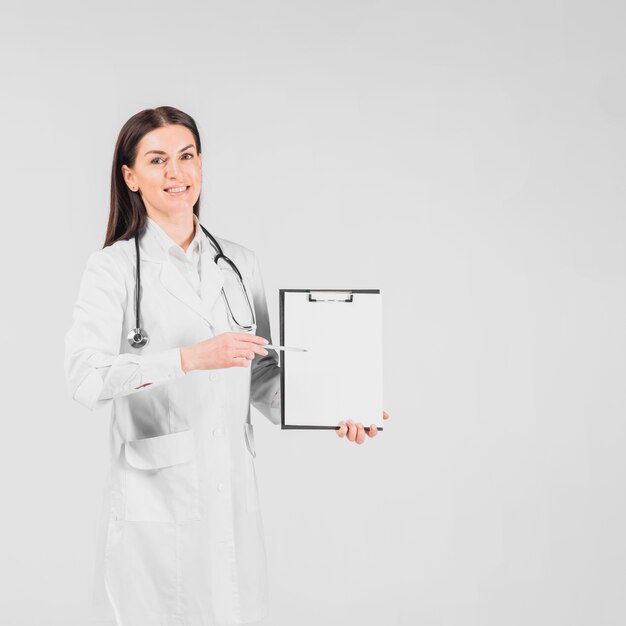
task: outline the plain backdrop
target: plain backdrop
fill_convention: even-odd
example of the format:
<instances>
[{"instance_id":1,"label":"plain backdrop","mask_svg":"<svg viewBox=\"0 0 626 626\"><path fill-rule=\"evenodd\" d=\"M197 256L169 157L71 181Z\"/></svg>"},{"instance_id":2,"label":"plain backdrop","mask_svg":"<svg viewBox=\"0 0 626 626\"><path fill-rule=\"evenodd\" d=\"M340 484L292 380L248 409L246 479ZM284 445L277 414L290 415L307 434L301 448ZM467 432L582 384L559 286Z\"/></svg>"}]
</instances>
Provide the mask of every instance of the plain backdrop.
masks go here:
<instances>
[{"instance_id":1,"label":"plain backdrop","mask_svg":"<svg viewBox=\"0 0 626 626\"><path fill-rule=\"evenodd\" d=\"M271 614L263 626L413 626L622 625L626 620L626 503L624 495L626 428L626 274L624 190L626 122L625 5L621 2L561 1L373 1L73 2L3 3L0 13L2 237L0 246L2 376L0 622L9 626L85 626L91 595L97 524L107 460L108 411L90 412L68 397L63 369L63 342L87 256L103 244L108 213L112 154L118 132L127 119L142 109L171 104L193 116L200 127L204 157L201 221L213 233L249 247L258 254L276 339L279 288L379 288L383 297L384 405L391 417L378 437L358 447L327 431L282 431L255 411L257 469L270 568Z\"/></svg>"}]
</instances>

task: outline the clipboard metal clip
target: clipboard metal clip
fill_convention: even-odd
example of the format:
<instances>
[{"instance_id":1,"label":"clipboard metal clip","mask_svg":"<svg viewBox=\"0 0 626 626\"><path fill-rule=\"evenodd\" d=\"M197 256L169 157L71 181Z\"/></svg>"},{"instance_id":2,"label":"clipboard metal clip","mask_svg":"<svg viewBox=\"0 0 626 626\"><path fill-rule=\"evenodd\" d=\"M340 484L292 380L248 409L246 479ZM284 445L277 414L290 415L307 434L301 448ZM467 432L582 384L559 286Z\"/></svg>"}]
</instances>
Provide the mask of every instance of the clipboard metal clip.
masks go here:
<instances>
[{"instance_id":1,"label":"clipboard metal clip","mask_svg":"<svg viewBox=\"0 0 626 626\"><path fill-rule=\"evenodd\" d=\"M309 302L353 302L353 291L329 290L323 291L310 291L308 299Z\"/></svg>"}]
</instances>

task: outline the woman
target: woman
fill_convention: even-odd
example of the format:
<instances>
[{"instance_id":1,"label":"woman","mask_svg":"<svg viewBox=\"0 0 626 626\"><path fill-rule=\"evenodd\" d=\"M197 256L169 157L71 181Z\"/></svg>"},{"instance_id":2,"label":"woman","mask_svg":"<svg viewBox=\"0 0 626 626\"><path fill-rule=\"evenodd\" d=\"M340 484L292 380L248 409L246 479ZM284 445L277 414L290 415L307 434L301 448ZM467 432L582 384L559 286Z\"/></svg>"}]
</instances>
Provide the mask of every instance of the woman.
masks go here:
<instances>
[{"instance_id":1,"label":"woman","mask_svg":"<svg viewBox=\"0 0 626 626\"><path fill-rule=\"evenodd\" d=\"M81 281L71 328L65 336L65 368L71 397L90 409L111 404L110 469L105 493L96 578L96 601L101 617L123 626L198 626L240 624L261 620L267 613L266 557L253 458L255 454L250 412L250 402L273 423L280 423L280 372L276 352L263 347L271 340L267 306L258 262L252 250L218 237L216 243L241 274L222 258L214 261L218 252L199 222L202 153L198 129L192 117L172 107L143 110L126 122L118 137L113 161L110 215L104 248L91 254ZM342 423L337 435L362 444L365 437L363 425ZM136 278L140 278L140 316L137 320ZM376 436L374 424L368 436Z\"/></svg>"}]
</instances>

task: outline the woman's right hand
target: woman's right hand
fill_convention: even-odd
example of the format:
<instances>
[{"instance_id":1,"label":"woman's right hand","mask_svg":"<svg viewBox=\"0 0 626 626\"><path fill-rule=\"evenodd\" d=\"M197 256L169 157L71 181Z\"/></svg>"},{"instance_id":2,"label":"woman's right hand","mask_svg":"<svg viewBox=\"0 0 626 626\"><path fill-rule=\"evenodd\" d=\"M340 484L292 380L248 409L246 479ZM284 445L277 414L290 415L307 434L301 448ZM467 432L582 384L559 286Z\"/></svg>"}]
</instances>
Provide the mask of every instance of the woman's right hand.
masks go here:
<instances>
[{"instance_id":1,"label":"woman's right hand","mask_svg":"<svg viewBox=\"0 0 626 626\"><path fill-rule=\"evenodd\" d=\"M268 354L263 345L269 343L266 339L256 335L248 333L226 332L198 343L180 348L181 358L181 367L185 373L194 370L219 369L233 367L247 367L256 354L264 356Z\"/></svg>"}]
</instances>

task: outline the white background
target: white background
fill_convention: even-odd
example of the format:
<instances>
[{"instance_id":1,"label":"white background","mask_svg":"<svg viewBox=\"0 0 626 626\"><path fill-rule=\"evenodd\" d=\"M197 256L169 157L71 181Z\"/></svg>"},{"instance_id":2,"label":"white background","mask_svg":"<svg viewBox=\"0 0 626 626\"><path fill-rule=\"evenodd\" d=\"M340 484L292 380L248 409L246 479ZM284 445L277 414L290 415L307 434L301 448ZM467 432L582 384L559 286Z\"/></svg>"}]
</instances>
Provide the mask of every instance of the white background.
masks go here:
<instances>
[{"instance_id":1,"label":"white background","mask_svg":"<svg viewBox=\"0 0 626 626\"><path fill-rule=\"evenodd\" d=\"M200 128L205 164L201 220L210 231L254 249L260 259L275 335L278 340L278 288L380 288L383 298L385 432L357 447L327 431L281 431L255 412L258 478L268 545L272 626L407 625L413 626L620 625L626 621L625 380L626 259L624 202L626 118L624 7L623 2L515 2L303 1L145 2L3 3L0 15L2 230L1 257L2 433L1 441L2 503L0 623L15 626L83 626L88 613L101 490L106 471L108 412L89 412L67 396L63 369L63 341L87 256L104 242L114 141L126 119L145 108L171 104L194 116Z\"/></svg>"}]
</instances>

